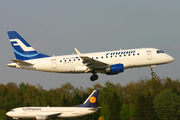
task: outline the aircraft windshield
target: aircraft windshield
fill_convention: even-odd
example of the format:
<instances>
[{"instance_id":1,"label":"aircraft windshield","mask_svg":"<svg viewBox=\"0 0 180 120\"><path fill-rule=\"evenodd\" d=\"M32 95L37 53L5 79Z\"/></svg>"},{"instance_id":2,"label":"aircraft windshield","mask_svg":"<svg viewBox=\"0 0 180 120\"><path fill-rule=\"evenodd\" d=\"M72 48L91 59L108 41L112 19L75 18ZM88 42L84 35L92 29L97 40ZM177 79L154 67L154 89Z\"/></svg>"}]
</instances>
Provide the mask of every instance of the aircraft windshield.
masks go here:
<instances>
[{"instance_id":1,"label":"aircraft windshield","mask_svg":"<svg viewBox=\"0 0 180 120\"><path fill-rule=\"evenodd\" d=\"M161 53L165 53L165 52L161 50L160 49Z\"/></svg>"},{"instance_id":2,"label":"aircraft windshield","mask_svg":"<svg viewBox=\"0 0 180 120\"><path fill-rule=\"evenodd\" d=\"M161 50L157 50L157 54L163 53L165 52Z\"/></svg>"},{"instance_id":3,"label":"aircraft windshield","mask_svg":"<svg viewBox=\"0 0 180 120\"><path fill-rule=\"evenodd\" d=\"M15 110L11 110L11 112L15 112Z\"/></svg>"}]
</instances>

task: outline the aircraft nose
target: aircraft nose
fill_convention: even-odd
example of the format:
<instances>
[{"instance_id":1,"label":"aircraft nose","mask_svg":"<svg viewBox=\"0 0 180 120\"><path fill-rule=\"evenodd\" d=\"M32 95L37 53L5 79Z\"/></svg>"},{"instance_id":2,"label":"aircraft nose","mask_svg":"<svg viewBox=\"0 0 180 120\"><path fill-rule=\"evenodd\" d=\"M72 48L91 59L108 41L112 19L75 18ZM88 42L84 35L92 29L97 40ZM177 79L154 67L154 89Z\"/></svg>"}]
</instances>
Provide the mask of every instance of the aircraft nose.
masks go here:
<instances>
[{"instance_id":1,"label":"aircraft nose","mask_svg":"<svg viewBox=\"0 0 180 120\"><path fill-rule=\"evenodd\" d=\"M6 115L9 116L9 112L7 112Z\"/></svg>"},{"instance_id":2,"label":"aircraft nose","mask_svg":"<svg viewBox=\"0 0 180 120\"><path fill-rule=\"evenodd\" d=\"M174 61L174 58L172 56L168 56L169 61L172 62Z\"/></svg>"}]
</instances>

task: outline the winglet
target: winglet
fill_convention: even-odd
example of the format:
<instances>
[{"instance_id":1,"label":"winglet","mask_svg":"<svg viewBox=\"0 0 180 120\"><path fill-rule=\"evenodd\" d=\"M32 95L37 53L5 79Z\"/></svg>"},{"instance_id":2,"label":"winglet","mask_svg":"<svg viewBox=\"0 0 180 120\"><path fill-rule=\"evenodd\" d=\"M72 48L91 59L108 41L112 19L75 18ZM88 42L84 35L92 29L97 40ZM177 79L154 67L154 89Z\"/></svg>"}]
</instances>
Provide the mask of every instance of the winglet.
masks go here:
<instances>
[{"instance_id":1,"label":"winglet","mask_svg":"<svg viewBox=\"0 0 180 120\"><path fill-rule=\"evenodd\" d=\"M79 56L83 56L82 55L77 49L78 48L74 48L76 52Z\"/></svg>"}]
</instances>

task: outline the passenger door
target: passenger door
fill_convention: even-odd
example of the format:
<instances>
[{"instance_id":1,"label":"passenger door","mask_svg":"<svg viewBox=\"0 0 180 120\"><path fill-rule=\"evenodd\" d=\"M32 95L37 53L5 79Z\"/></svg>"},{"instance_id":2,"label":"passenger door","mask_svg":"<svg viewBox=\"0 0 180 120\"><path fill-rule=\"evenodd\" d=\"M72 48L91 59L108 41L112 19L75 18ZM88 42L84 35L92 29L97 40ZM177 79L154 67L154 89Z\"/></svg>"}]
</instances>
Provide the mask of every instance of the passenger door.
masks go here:
<instances>
[{"instance_id":1,"label":"passenger door","mask_svg":"<svg viewBox=\"0 0 180 120\"><path fill-rule=\"evenodd\" d=\"M147 59L150 60L152 59L152 53L149 49L146 53L147 53Z\"/></svg>"},{"instance_id":2,"label":"passenger door","mask_svg":"<svg viewBox=\"0 0 180 120\"><path fill-rule=\"evenodd\" d=\"M56 59L52 59L51 61L51 65L53 69L56 69L57 65L57 63Z\"/></svg>"}]
</instances>

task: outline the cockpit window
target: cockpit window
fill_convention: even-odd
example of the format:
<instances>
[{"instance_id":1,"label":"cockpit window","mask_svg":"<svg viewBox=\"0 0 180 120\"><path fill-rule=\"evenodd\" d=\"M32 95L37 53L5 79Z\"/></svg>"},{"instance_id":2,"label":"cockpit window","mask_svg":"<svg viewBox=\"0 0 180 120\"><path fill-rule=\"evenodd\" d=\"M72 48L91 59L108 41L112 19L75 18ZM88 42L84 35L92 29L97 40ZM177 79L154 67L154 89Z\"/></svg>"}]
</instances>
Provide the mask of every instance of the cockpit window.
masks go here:
<instances>
[{"instance_id":1,"label":"cockpit window","mask_svg":"<svg viewBox=\"0 0 180 120\"><path fill-rule=\"evenodd\" d=\"M159 50L158 49L157 54L160 54L162 52Z\"/></svg>"},{"instance_id":2,"label":"cockpit window","mask_svg":"<svg viewBox=\"0 0 180 120\"><path fill-rule=\"evenodd\" d=\"M165 52L161 50L160 49L161 53L165 53Z\"/></svg>"},{"instance_id":3,"label":"cockpit window","mask_svg":"<svg viewBox=\"0 0 180 120\"><path fill-rule=\"evenodd\" d=\"M161 50L157 50L157 54L163 53L165 52Z\"/></svg>"},{"instance_id":4,"label":"cockpit window","mask_svg":"<svg viewBox=\"0 0 180 120\"><path fill-rule=\"evenodd\" d=\"M15 110L11 110L11 112L15 112Z\"/></svg>"}]
</instances>

